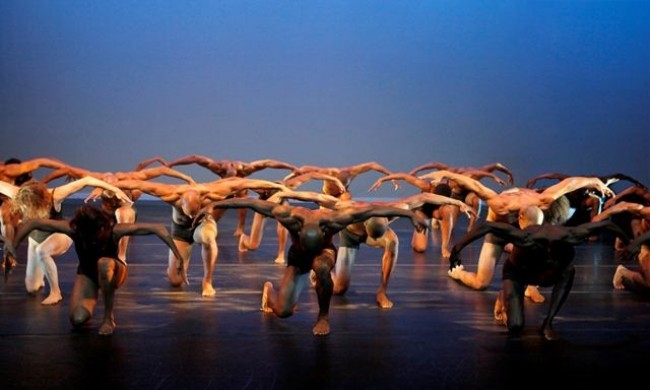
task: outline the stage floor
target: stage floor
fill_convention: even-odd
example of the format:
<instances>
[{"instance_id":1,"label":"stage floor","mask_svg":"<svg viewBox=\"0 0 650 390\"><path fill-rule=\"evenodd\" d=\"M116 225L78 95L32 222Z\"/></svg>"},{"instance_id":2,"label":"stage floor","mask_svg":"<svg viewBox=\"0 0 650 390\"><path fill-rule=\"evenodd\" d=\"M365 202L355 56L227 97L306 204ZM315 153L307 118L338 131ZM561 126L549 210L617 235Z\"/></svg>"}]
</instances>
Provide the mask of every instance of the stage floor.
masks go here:
<instances>
[{"instance_id":1,"label":"stage floor","mask_svg":"<svg viewBox=\"0 0 650 390\"><path fill-rule=\"evenodd\" d=\"M323 338L311 335L317 312L316 292L308 288L302 293L296 314L284 320L260 311L262 284L269 279L277 286L285 266L272 263L277 249L274 220L267 221L262 248L240 255L233 235L237 213L231 209L219 224L219 254L214 279L216 298L201 298L200 281L203 271L198 248L194 250L189 273L191 285L172 289L166 278L167 249L159 239L150 236L133 238L129 254L129 279L116 295L116 333L107 337L96 334L103 309L101 301L87 331L73 332L68 321L68 298L76 269L76 256L73 248L57 260L64 302L50 307L39 305L46 292L34 297L27 295L23 284L24 266L19 265L0 289L0 374L3 388L68 388L244 389L329 388L333 389L494 388L559 386L569 380L584 386L611 383L622 385L638 381L650 352L650 298L612 288L611 280L616 266L611 245L605 240L577 246L577 273L573 290L554 323L562 339L548 343L537 333L547 306L526 301L526 330L521 337L511 338L493 318L492 309L501 282L498 276L486 291L474 291L447 277L448 262L441 259L439 245L433 245L422 255L410 250L411 224L401 219L391 225L400 236L400 254L390 282L389 295L395 305L391 310L380 309L375 302L382 250L362 246L353 273L351 290L344 296L331 299L331 334ZM139 221L170 223L171 207L151 200L138 205ZM480 240L465 250L465 268L475 270ZM456 238L463 234L467 220L461 220ZM78 203L66 204L66 216ZM26 245L20 247L23 265ZM549 298L551 289L540 290ZM253 214L249 211L247 229Z\"/></svg>"}]
</instances>

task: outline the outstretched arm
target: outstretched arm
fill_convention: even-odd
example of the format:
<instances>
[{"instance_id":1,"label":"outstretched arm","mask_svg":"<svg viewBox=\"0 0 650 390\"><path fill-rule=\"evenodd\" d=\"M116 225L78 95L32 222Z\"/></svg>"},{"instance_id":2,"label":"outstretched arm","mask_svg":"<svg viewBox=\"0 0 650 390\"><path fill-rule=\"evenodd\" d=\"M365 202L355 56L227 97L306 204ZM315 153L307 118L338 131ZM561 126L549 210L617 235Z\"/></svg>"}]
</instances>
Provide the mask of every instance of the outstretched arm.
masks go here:
<instances>
[{"instance_id":1,"label":"outstretched arm","mask_svg":"<svg viewBox=\"0 0 650 390\"><path fill-rule=\"evenodd\" d=\"M402 180L406 181L408 183L417 187L422 191L428 192L430 188L430 184L427 181L412 175L405 173L395 173L379 178L369 189L369 191L375 191L385 182L391 180L391 181Z\"/></svg>"},{"instance_id":2,"label":"outstretched arm","mask_svg":"<svg viewBox=\"0 0 650 390\"><path fill-rule=\"evenodd\" d=\"M298 191L289 190L285 191L280 191L272 195L268 200L268 201L276 203L282 203L282 201L289 198L308 202L314 202L320 205L331 209L336 207L336 206L340 201L338 198L325 194L308 191Z\"/></svg>"},{"instance_id":3,"label":"outstretched arm","mask_svg":"<svg viewBox=\"0 0 650 390\"><path fill-rule=\"evenodd\" d=\"M506 223L494 222L485 222L463 236L452 248L450 257L450 261L453 265L454 260L458 258L460 251L465 247L474 241L484 236L489 233L491 233L499 237L511 240L521 240L526 238L529 234L524 232L524 231Z\"/></svg>"},{"instance_id":4,"label":"outstretched arm","mask_svg":"<svg viewBox=\"0 0 650 390\"><path fill-rule=\"evenodd\" d=\"M261 160L257 160L249 163L242 169L245 177L257 171L269 168L276 169L286 169L294 171L298 168L296 166L280 161L269 159L265 159Z\"/></svg>"},{"instance_id":5,"label":"outstretched arm","mask_svg":"<svg viewBox=\"0 0 650 390\"><path fill-rule=\"evenodd\" d=\"M626 233L617 225L610 220L607 219L602 221L585 223L575 227L568 228L568 234L565 241L571 244L578 244L583 242L590 236L601 231L609 231L618 237L626 246L630 240Z\"/></svg>"},{"instance_id":6,"label":"outstretched arm","mask_svg":"<svg viewBox=\"0 0 650 390\"><path fill-rule=\"evenodd\" d=\"M420 172L424 170L429 170L433 169L440 170L449 170L452 168L446 164L438 162L430 162L425 164L424 164L417 167L411 170L411 171L407 173L411 175L416 175Z\"/></svg>"},{"instance_id":7,"label":"outstretched arm","mask_svg":"<svg viewBox=\"0 0 650 390\"><path fill-rule=\"evenodd\" d=\"M564 195L570 192L572 192L578 189L584 188L597 191L605 196L614 196L613 191L608 187L597 177L569 177L543 191L542 194L545 197L549 197L555 200Z\"/></svg>"},{"instance_id":8,"label":"outstretched arm","mask_svg":"<svg viewBox=\"0 0 650 390\"><path fill-rule=\"evenodd\" d=\"M334 176L319 172L313 171L288 178L283 179L281 183L285 185L289 188L294 189L307 182L311 180L321 180L328 181L334 184L342 193L347 191L344 185L339 179Z\"/></svg>"},{"instance_id":9,"label":"outstretched arm","mask_svg":"<svg viewBox=\"0 0 650 390\"><path fill-rule=\"evenodd\" d=\"M488 200L498 195L495 191L485 186L478 181L466 175L447 171L437 171L418 177L421 179L441 180L446 178L454 181L462 187L477 194L482 200Z\"/></svg>"},{"instance_id":10,"label":"outstretched arm","mask_svg":"<svg viewBox=\"0 0 650 390\"><path fill-rule=\"evenodd\" d=\"M628 212L638 214L645 207L641 204L622 201L596 215L592 218L591 222L598 222L606 219L612 216L612 215L624 212Z\"/></svg>"},{"instance_id":11,"label":"outstretched arm","mask_svg":"<svg viewBox=\"0 0 650 390\"><path fill-rule=\"evenodd\" d=\"M30 219L18 225L12 244L14 248L17 248L20 244L27 236L31 231L36 229L49 232L58 233L63 233L68 235L72 235L73 231L68 222L63 220L41 219Z\"/></svg>"},{"instance_id":12,"label":"outstretched arm","mask_svg":"<svg viewBox=\"0 0 650 390\"><path fill-rule=\"evenodd\" d=\"M377 172L383 173L385 175L390 175L391 173L390 171L381 165L373 161L370 162L366 162L349 167L341 168L341 171L347 171L349 176L350 180L359 175L360 174L373 170Z\"/></svg>"},{"instance_id":13,"label":"outstretched arm","mask_svg":"<svg viewBox=\"0 0 650 390\"><path fill-rule=\"evenodd\" d=\"M129 204L133 203L131 199L119 188L96 178L89 176L84 176L83 178L55 188L53 192L53 202L56 209L60 209L60 204L67 198L87 186L92 186L102 188L105 190L112 191L120 200Z\"/></svg>"},{"instance_id":14,"label":"outstretched arm","mask_svg":"<svg viewBox=\"0 0 650 390\"><path fill-rule=\"evenodd\" d=\"M647 190L647 187L636 179L627 175L620 173L615 173L598 177L608 186L618 181L624 180Z\"/></svg>"},{"instance_id":15,"label":"outstretched arm","mask_svg":"<svg viewBox=\"0 0 650 390\"><path fill-rule=\"evenodd\" d=\"M131 190L138 190L148 194L159 198L165 202L175 202L180 196L180 192L184 189L189 189L189 185L184 184L176 185L149 181L135 180L121 180L116 183L116 186L122 189Z\"/></svg>"},{"instance_id":16,"label":"outstretched arm","mask_svg":"<svg viewBox=\"0 0 650 390\"><path fill-rule=\"evenodd\" d=\"M67 176L69 178L66 181L79 179L85 176L90 176L99 177L99 174L95 174L87 170L75 167L69 166L65 166L67 167L60 168L52 172L44 177L41 182L45 184L57 179L63 176Z\"/></svg>"},{"instance_id":17,"label":"outstretched arm","mask_svg":"<svg viewBox=\"0 0 650 390\"><path fill-rule=\"evenodd\" d=\"M227 196L246 189L257 190L270 190L285 191L290 190L285 185L261 179L254 179L238 177L230 177L221 179L205 184L205 186L209 192L212 192L221 196Z\"/></svg>"},{"instance_id":18,"label":"outstretched arm","mask_svg":"<svg viewBox=\"0 0 650 390\"><path fill-rule=\"evenodd\" d=\"M153 163L157 162L164 166L168 164L166 160L160 157L154 157L143 161L138 164L134 170L137 171L141 170L147 167Z\"/></svg>"},{"instance_id":19,"label":"outstretched arm","mask_svg":"<svg viewBox=\"0 0 650 390\"><path fill-rule=\"evenodd\" d=\"M273 212L274 208L279 206L278 203L258 199L248 198L231 198L228 199L212 202L203 207L199 212L193 221L193 225L197 224L205 217L214 213L215 209L242 208L249 208L259 213L268 217L273 217Z\"/></svg>"},{"instance_id":20,"label":"outstretched arm","mask_svg":"<svg viewBox=\"0 0 650 390\"><path fill-rule=\"evenodd\" d=\"M490 178L497 182L499 185L504 186L506 185L506 182L504 181L494 173L483 170L475 169L464 171L461 173L477 180L480 180L484 178Z\"/></svg>"},{"instance_id":21,"label":"outstretched arm","mask_svg":"<svg viewBox=\"0 0 650 390\"><path fill-rule=\"evenodd\" d=\"M364 205L357 205L342 209L339 209L334 222L342 224L344 229L349 224L360 222L364 221L372 217L405 217L410 219L416 229L420 231L424 230L427 226L427 222L425 218L409 210L390 206L381 206L368 203Z\"/></svg>"},{"instance_id":22,"label":"outstretched arm","mask_svg":"<svg viewBox=\"0 0 650 390\"><path fill-rule=\"evenodd\" d=\"M196 184L193 178L188 175L166 166L159 166L121 174L116 174L117 178L120 180L132 179L137 180L147 180L155 178L162 176L174 177L184 181L190 184Z\"/></svg>"},{"instance_id":23,"label":"outstretched arm","mask_svg":"<svg viewBox=\"0 0 650 390\"><path fill-rule=\"evenodd\" d=\"M505 174L508 178L508 184L513 186L514 182L514 177L511 171L506 166L502 164L497 162L492 164L487 164L479 168L479 170L487 171L490 172L499 171Z\"/></svg>"},{"instance_id":24,"label":"outstretched arm","mask_svg":"<svg viewBox=\"0 0 650 390\"><path fill-rule=\"evenodd\" d=\"M177 271L182 274L184 282L189 285L186 274L184 274L185 270L183 257L176 246L172 237L164 225L153 223L119 223L113 228L113 233L115 240L119 240L122 237L128 235L148 235L153 234L159 237L170 249L176 258L180 260Z\"/></svg>"},{"instance_id":25,"label":"outstretched arm","mask_svg":"<svg viewBox=\"0 0 650 390\"><path fill-rule=\"evenodd\" d=\"M34 159L15 164L10 164L4 165L3 170L4 175L13 179L23 174L32 172L36 170L41 167L51 168L55 169L59 169L68 165L59 160L51 158L36 158Z\"/></svg>"},{"instance_id":26,"label":"outstretched arm","mask_svg":"<svg viewBox=\"0 0 650 390\"><path fill-rule=\"evenodd\" d=\"M458 206L461 212L465 213L469 219L477 213L465 203L459 200L444 196L430 193L422 193L414 195L394 201L388 203L394 207L407 208L411 210L422 207L424 204L443 205L448 204Z\"/></svg>"},{"instance_id":27,"label":"outstretched arm","mask_svg":"<svg viewBox=\"0 0 650 390\"><path fill-rule=\"evenodd\" d=\"M529 179L526 185L526 188L533 188L538 181L543 180L556 180L560 181L565 179L569 177L570 176L565 174L559 173L545 173Z\"/></svg>"}]
</instances>

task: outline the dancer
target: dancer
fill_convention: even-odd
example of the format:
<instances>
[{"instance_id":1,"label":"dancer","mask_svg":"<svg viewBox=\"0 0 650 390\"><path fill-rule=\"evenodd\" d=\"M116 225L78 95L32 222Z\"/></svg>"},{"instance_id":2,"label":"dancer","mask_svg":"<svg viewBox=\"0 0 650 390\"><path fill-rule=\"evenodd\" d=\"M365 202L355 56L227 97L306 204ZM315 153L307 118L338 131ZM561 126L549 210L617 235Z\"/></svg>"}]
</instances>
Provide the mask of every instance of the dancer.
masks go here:
<instances>
[{"instance_id":1,"label":"dancer","mask_svg":"<svg viewBox=\"0 0 650 390\"><path fill-rule=\"evenodd\" d=\"M70 300L69 318L74 328L80 328L92 318L98 297L98 290L101 290L104 303L104 315L99 330L99 335L112 335L116 326L114 311L116 290L123 285L127 277L127 264L118 257L118 242L123 236L156 234L179 258L182 258L166 228L162 224L140 223L117 223L111 215L88 205L83 205L77 209L75 215L70 221L46 219L32 219L20 225L12 246L17 247L28 234L36 229L54 234L65 234L73 240L79 263ZM184 279L184 266L180 262L177 272L180 278Z\"/></svg>"},{"instance_id":2,"label":"dancer","mask_svg":"<svg viewBox=\"0 0 650 390\"><path fill-rule=\"evenodd\" d=\"M393 307L393 303L389 298L387 294L388 283L398 257L399 241L397 235L389 225L396 219L385 217L372 217L364 221L351 224L339 232L339 246L337 253L335 268L332 273L334 295L344 295L350 287L353 266L361 244L364 243L371 247L380 248L384 250L381 263L381 274L380 285L376 295L376 301L380 308L388 309ZM472 208L460 201L449 197L426 193L417 194L393 201L381 202L383 201L363 202L351 200L343 201L326 195L309 192L287 192L277 194L303 201L313 201L324 207L337 210L352 207L385 206L411 210L426 220L429 216L422 210L428 207L435 207L448 204L455 205L469 218L473 213Z\"/></svg>"},{"instance_id":3,"label":"dancer","mask_svg":"<svg viewBox=\"0 0 650 390\"><path fill-rule=\"evenodd\" d=\"M209 170L222 178L238 177L245 178L259 171L266 169L285 169L293 171L297 168L293 165L285 162L269 159L258 160L250 162L239 161L235 160L214 160L208 157L200 155L188 155L172 161L166 165L170 167L181 165L197 164ZM247 209L239 209L239 215L238 224L234 233L236 237L240 236L244 231ZM248 194L247 190L242 190L234 196L245 198Z\"/></svg>"},{"instance_id":4,"label":"dancer","mask_svg":"<svg viewBox=\"0 0 650 390\"><path fill-rule=\"evenodd\" d=\"M39 218L63 219L62 204L64 200L88 186L97 187L113 192L117 198L124 202L130 203L131 201L123 191L116 187L101 180L89 176L54 188L48 188L43 183L36 181L31 181L19 187L14 186L8 183L0 182L0 192L11 198L15 212L20 214L23 221ZM66 252L72 243L72 239L64 234L35 230L30 234L25 275L25 285L28 293L34 295L43 287L46 278L50 286L50 293L41 303L45 305L52 305L62 301L62 296L59 285L58 272L54 258Z\"/></svg>"},{"instance_id":5,"label":"dancer","mask_svg":"<svg viewBox=\"0 0 650 390\"><path fill-rule=\"evenodd\" d=\"M517 216L517 212L527 206L537 206L546 211L545 223L561 225L569 218L569 206L565 194L580 188L586 188L600 193L605 196L612 196L614 192L597 177L573 177L567 178L541 192L530 189L515 187L499 193L483 185L478 181L464 175L446 171L436 171L420 177L425 179L439 180L446 177L454 180L459 184L476 193L488 206L487 222L494 222L515 223ZM506 241L492 234L486 234L479 257L476 272L469 272L459 263L455 261L450 262L449 276L476 290L483 290L491 283L497 261L503 252ZM545 299L535 286L528 286L525 295L535 302L540 303Z\"/></svg>"},{"instance_id":6,"label":"dancer","mask_svg":"<svg viewBox=\"0 0 650 390\"><path fill-rule=\"evenodd\" d=\"M172 286L181 286L185 281L177 275L176 271L179 261L183 260L186 272L191 259L192 249L195 242L200 245L204 269L201 291L202 297L213 297L217 294L213 284L214 267L218 256L218 248L216 239L218 234L217 223L223 214L216 213L210 218L203 219L202 223L193 227L191 222L203 206L211 201L221 200L243 190L250 189L264 189L287 190L285 186L264 180L232 177L207 183L187 184L171 184L137 180L125 180L115 183L119 187L126 190L138 190L156 197L172 206L172 224L171 233L175 243L184 258L178 258L171 250L169 254L167 273Z\"/></svg>"},{"instance_id":7,"label":"dancer","mask_svg":"<svg viewBox=\"0 0 650 390\"><path fill-rule=\"evenodd\" d=\"M495 319L505 322L510 335L519 335L524 327L524 303L525 289L527 285L552 286L553 290L547 314L541 328L541 332L548 341L558 338L553 329L553 320L565 302L572 288L575 272L573 262L575 253L574 246L585 243L590 235L599 231L608 230L613 232L624 240L628 240L625 234L610 220L584 224L574 227L543 224L544 214L538 206L525 206L518 211L519 228L506 223L486 222L468 234L452 248L451 262L460 262L459 252L471 242L489 233L513 243L513 249L503 266L503 289L500 293L495 306Z\"/></svg>"},{"instance_id":8,"label":"dancer","mask_svg":"<svg viewBox=\"0 0 650 390\"><path fill-rule=\"evenodd\" d=\"M71 179L79 179L83 177L90 176L105 181L106 183L113 184L123 180L148 180L164 176L175 178L182 180L189 184L195 184L194 178L166 166L147 168L129 172L93 172L78 167L70 166L66 166L51 173L41 180L43 183L47 183L58 178L65 176ZM136 210L134 204L142 194L139 190L127 190L123 191L130 197L131 202L126 202L122 201L115 196L113 192L97 188L91 192L85 200L87 202L91 200L101 199L102 203L102 210L115 218L117 223L132 223L136 221ZM119 248L118 257L125 262L129 240L129 236L125 235L119 242Z\"/></svg>"},{"instance_id":9,"label":"dancer","mask_svg":"<svg viewBox=\"0 0 650 390\"><path fill-rule=\"evenodd\" d=\"M319 311L317 320L313 330L314 335L324 336L330 333L329 310L333 287L331 273L335 263L336 249L333 243L333 236L350 224L364 221L372 217L409 217L416 226L423 226L425 221L411 211L392 207L366 205L362 207L350 207L334 210L321 208L315 209L287 204L280 201L275 202L256 199L233 198L209 204L196 219L206 218L217 209L247 207L275 219L288 230L292 243L289 249L288 262L279 290L275 291L271 282L264 283L262 299L262 311L273 313L282 318L289 317L294 313L295 305L307 281L309 271L313 269L316 274L316 291L318 298Z\"/></svg>"},{"instance_id":10,"label":"dancer","mask_svg":"<svg viewBox=\"0 0 650 390\"><path fill-rule=\"evenodd\" d=\"M453 231L459 218L460 212L459 206L454 204L448 204L436 206L427 206L422 209L429 220L429 225L427 230L422 231L414 230L411 242L411 246L416 252L423 253L427 251L429 234L433 237L439 226L441 241L441 256L448 259L452 242ZM428 181L406 173L395 173L378 179L370 188L369 191L375 191L385 182L389 180L395 181L399 180L403 180L410 184L419 188L422 193L430 193L453 198L463 201L460 197L454 197L452 186L446 183ZM485 173L497 180L501 180L496 175L489 173ZM471 214L470 221L476 217L476 209L475 212Z\"/></svg>"}]
</instances>

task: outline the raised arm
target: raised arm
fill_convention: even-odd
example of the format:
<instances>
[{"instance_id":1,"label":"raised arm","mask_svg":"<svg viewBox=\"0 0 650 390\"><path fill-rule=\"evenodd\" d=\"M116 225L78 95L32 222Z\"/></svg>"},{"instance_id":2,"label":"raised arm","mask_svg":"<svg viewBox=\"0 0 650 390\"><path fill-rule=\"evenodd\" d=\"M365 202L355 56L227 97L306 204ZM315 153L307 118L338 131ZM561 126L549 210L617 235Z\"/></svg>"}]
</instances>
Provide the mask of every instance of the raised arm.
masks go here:
<instances>
[{"instance_id":1,"label":"raised arm","mask_svg":"<svg viewBox=\"0 0 650 390\"><path fill-rule=\"evenodd\" d=\"M424 170L429 170L433 169L440 170L451 170L451 167L446 164L438 162L428 162L430 163L423 164L412 169L408 174L412 175L416 175L420 172Z\"/></svg>"},{"instance_id":2,"label":"raised arm","mask_svg":"<svg viewBox=\"0 0 650 390\"><path fill-rule=\"evenodd\" d=\"M526 188L534 188L535 185L538 181L543 180L556 180L560 181L565 179L569 177L569 175L560 173L545 173L532 178L528 180L526 184Z\"/></svg>"},{"instance_id":3,"label":"raised arm","mask_svg":"<svg viewBox=\"0 0 650 390\"><path fill-rule=\"evenodd\" d=\"M36 158L34 159L15 164L7 164L3 166L3 171L2 173L6 176L14 179L19 176L26 173L32 172L42 167L57 169L67 166L68 165L59 160L51 158Z\"/></svg>"},{"instance_id":4,"label":"raised arm","mask_svg":"<svg viewBox=\"0 0 650 390\"><path fill-rule=\"evenodd\" d=\"M443 205L448 204L458 206L461 212L465 213L467 217L476 216L476 212L469 206L465 203L459 200L444 196L431 193L421 193L387 203L395 207L406 208L411 210L422 207L424 204Z\"/></svg>"},{"instance_id":5,"label":"raised arm","mask_svg":"<svg viewBox=\"0 0 650 390\"><path fill-rule=\"evenodd\" d=\"M369 191L376 191L384 182L389 181L403 180L412 185L416 186L422 191L428 192L431 187L428 181L406 173L394 173L386 176L382 177L377 180L373 184L369 189Z\"/></svg>"},{"instance_id":6,"label":"raised arm","mask_svg":"<svg viewBox=\"0 0 650 390\"><path fill-rule=\"evenodd\" d=\"M328 181L334 184L342 193L347 191L344 185L337 177L316 171L312 171L289 178L282 181L282 183L290 189L294 189L311 180L319 180Z\"/></svg>"},{"instance_id":7,"label":"raised arm","mask_svg":"<svg viewBox=\"0 0 650 390\"><path fill-rule=\"evenodd\" d=\"M597 177L569 177L554 185L549 187L542 192L543 197L549 197L555 200L564 195L579 189L584 188L596 191L605 196L614 196L614 192L608 187Z\"/></svg>"},{"instance_id":8,"label":"raised arm","mask_svg":"<svg viewBox=\"0 0 650 390\"><path fill-rule=\"evenodd\" d=\"M477 180L466 175L443 170L429 173L418 177L423 180L428 179L437 180L441 180L445 178L455 181L459 185L464 188L475 193L483 200L488 200L498 195L495 191L490 188L485 186Z\"/></svg>"},{"instance_id":9,"label":"raised arm","mask_svg":"<svg viewBox=\"0 0 650 390\"><path fill-rule=\"evenodd\" d=\"M116 173L117 180L148 180L162 176L165 176L177 178L186 182L189 184L196 184L193 178L188 175L166 166L161 166L157 167L148 168L137 171L128 172L124 173Z\"/></svg>"},{"instance_id":10,"label":"raised arm","mask_svg":"<svg viewBox=\"0 0 650 390\"><path fill-rule=\"evenodd\" d=\"M496 163L483 165L483 166L478 169L481 170L490 172L499 171L503 173L507 176L509 185L513 185L514 183L514 177L510 169L509 169L504 165L500 163Z\"/></svg>"},{"instance_id":11,"label":"raised arm","mask_svg":"<svg viewBox=\"0 0 650 390\"><path fill-rule=\"evenodd\" d=\"M264 200L249 198L230 198L228 199L212 202L202 208L194 219L194 226L196 224L208 215L210 215L217 209L240 208L249 208L259 213L268 217L273 217L273 211L275 207L279 206L277 203Z\"/></svg>"},{"instance_id":12,"label":"raised arm","mask_svg":"<svg viewBox=\"0 0 650 390\"><path fill-rule=\"evenodd\" d=\"M616 203L620 202L626 199L635 201L641 199L645 201L650 202L650 191L643 187L635 185L627 188L621 191L611 198L606 201L603 207L605 209L611 207Z\"/></svg>"},{"instance_id":13,"label":"raised arm","mask_svg":"<svg viewBox=\"0 0 650 390\"><path fill-rule=\"evenodd\" d=\"M84 177L67 184L55 188L53 192L53 202L56 209L59 209L62 202L71 195L81 190L87 186L92 186L102 188L102 189L114 192L116 196L122 201L130 204L134 202L119 188L96 178L89 176L84 176Z\"/></svg>"},{"instance_id":14,"label":"raised arm","mask_svg":"<svg viewBox=\"0 0 650 390\"><path fill-rule=\"evenodd\" d=\"M341 171L346 171L350 180L359 175L360 174L373 170L377 172L382 173L386 175L390 175L391 173L390 171L381 165L376 162L372 161L371 162L367 162L348 167L341 168Z\"/></svg>"},{"instance_id":15,"label":"raised arm","mask_svg":"<svg viewBox=\"0 0 650 390\"><path fill-rule=\"evenodd\" d=\"M598 222L606 219L612 216L612 215L624 212L627 212L640 215L641 211L644 209L644 205L636 203L622 201L606 209L592 218L591 222Z\"/></svg>"},{"instance_id":16,"label":"raised arm","mask_svg":"<svg viewBox=\"0 0 650 390\"><path fill-rule=\"evenodd\" d=\"M409 218L414 226L416 228L421 231L427 227L427 221L422 217L412 212L411 210L399 208L391 206L380 206L372 204L368 204L360 206L358 205L338 210L335 218L335 222L344 225L344 227L350 224L364 221L372 217L402 217Z\"/></svg>"},{"instance_id":17,"label":"raised arm","mask_svg":"<svg viewBox=\"0 0 650 390\"><path fill-rule=\"evenodd\" d=\"M160 198L163 202L172 203L179 199L183 191L194 187L186 184L176 184L178 185L150 181L134 180L121 180L115 184L118 188L129 190L138 190L148 194Z\"/></svg>"},{"instance_id":18,"label":"raised arm","mask_svg":"<svg viewBox=\"0 0 650 390\"><path fill-rule=\"evenodd\" d=\"M205 184L208 191L223 196L227 196L236 192L248 189L255 190L272 190L285 191L290 189L285 185L261 179L254 179L238 177L231 177L227 178L221 179Z\"/></svg>"},{"instance_id":19,"label":"raised arm","mask_svg":"<svg viewBox=\"0 0 650 390\"><path fill-rule=\"evenodd\" d=\"M490 178L497 182L500 186L506 186L507 183L495 174L491 172L483 170L477 169L473 169L465 171L461 173L477 180L480 180L484 178Z\"/></svg>"},{"instance_id":20,"label":"raised arm","mask_svg":"<svg viewBox=\"0 0 650 390\"><path fill-rule=\"evenodd\" d=\"M294 171L298 168L291 164L285 162L269 159L265 159L261 160L256 160L244 165L242 172L245 177L255 172L265 169L269 168L274 169L285 169Z\"/></svg>"},{"instance_id":21,"label":"raised arm","mask_svg":"<svg viewBox=\"0 0 650 390\"><path fill-rule=\"evenodd\" d=\"M101 174L89 171L81 168L70 166L65 166L67 167L60 168L52 172L43 178L41 182L45 184L50 182L63 176L68 176L67 181L72 180L76 180L81 178L85 176L92 176L98 178L102 175Z\"/></svg>"},{"instance_id":22,"label":"raised arm","mask_svg":"<svg viewBox=\"0 0 650 390\"><path fill-rule=\"evenodd\" d=\"M598 177L608 186L618 181L624 180L644 189L647 191L647 187L642 183L636 179L627 175L620 173L615 173Z\"/></svg>"},{"instance_id":23,"label":"raised arm","mask_svg":"<svg viewBox=\"0 0 650 390\"><path fill-rule=\"evenodd\" d=\"M285 191L280 191L272 195L268 200L268 201L276 203L282 203L283 200L288 199L292 199L309 202L313 202L330 209L335 208L340 201L338 198L325 194L308 191L299 191L287 190Z\"/></svg>"},{"instance_id":24,"label":"raised arm","mask_svg":"<svg viewBox=\"0 0 650 390\"><path fill-rule=\"evenodd\" d=\"M141 162L136 166L134 170L137 171L147 168L150 165L156 162L157 162L164 166L167 166L168 162L164 159L160 157L154 157L149 159L148 159Z\"/></svg>"}]
</instances>

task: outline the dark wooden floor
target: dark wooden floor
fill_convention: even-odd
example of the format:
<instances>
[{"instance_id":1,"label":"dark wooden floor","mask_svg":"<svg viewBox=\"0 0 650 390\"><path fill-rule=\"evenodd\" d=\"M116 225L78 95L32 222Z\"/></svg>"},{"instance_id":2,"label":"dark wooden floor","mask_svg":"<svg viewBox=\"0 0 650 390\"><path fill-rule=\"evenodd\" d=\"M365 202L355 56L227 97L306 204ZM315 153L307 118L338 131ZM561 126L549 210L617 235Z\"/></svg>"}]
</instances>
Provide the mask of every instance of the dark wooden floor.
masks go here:
<instances>
[{"instance_id":1,"label":"dark wooden floor","mask_svg":"<svg viewBox=\"0 0 650 390\"><path fill-rule=\"evenodd\" d=\"M492 307L501 282L498 277L486 291L477 292L460 285L446 276L447 262L441 260L439 246L431 246L425 254L415 254L410 247L411 226L407 220L393 223L401 239L399 259L392 276L389 293L396 306L389 310L378 309L373 298L379 282L381 250L362 247L353 273L352 288L345 297L333 297L331 313L332 333L326 337L314 337L311 332L318 308L313 289L302 292L297 314L283 320L259 311L262 285L267 280L278 282L284 267L273 263L276 248L274 220L268 222L263 246L256 251L239 255L233 233L237 214L231 210L220 223L218 262L214 279L217 295L213 300L200 297L200 278L203 272L198 249L194 252L189 274L191 285L180 289L170 287L165 275L167 249L154 237L135 237L129 252L130 275L126 285L117 292L116 317L118 325L114 336L98 337L96 318L84 332L72 332L67 318L69 297L77 263L73 249L57 260L64 297L62 304L49 307L39 305L46 292L36 297L26 295L23 283L24 267L17 267L0 289L0 375L2 388L108 388L211 389L360 388L500 388L561 386L567 379L585 385L600 384L613 379L618 386L637 381L640 369L645 369L650 350L650 299L630 292L613 290L611 280L615 266L608 240L580 245L577 251L577 275L574 288L554 326L563 339L545 343L537 333L547 305L526 302L527 329L521 337L511 338L492 318ZM140 221L168 222L172 211L166 205L153 201L138 205ZM467 248L466 267L474 270L479 244Z\"/></svg>"}]
</instances>

